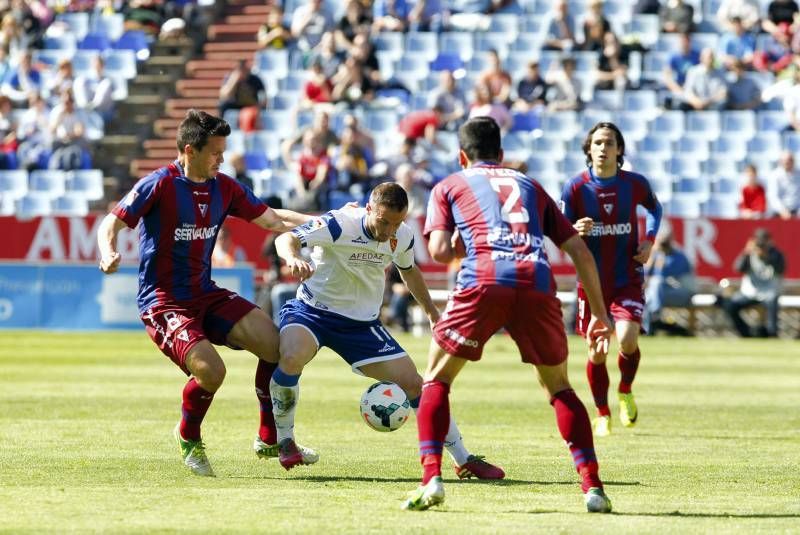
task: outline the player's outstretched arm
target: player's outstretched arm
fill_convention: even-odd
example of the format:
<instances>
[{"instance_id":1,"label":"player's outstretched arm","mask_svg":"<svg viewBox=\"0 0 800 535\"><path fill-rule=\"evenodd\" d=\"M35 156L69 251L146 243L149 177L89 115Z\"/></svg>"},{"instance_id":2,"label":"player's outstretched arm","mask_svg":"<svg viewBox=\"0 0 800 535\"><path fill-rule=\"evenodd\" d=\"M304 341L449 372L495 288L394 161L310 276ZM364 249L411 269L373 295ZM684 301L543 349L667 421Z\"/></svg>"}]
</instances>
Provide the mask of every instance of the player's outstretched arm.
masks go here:
<instances>
[{"instance_id":1,"label":"player's outstretched arm","mask_svg":"<svg viewBox=\"0 0 800 535\"><path fill-rule=\"evenodd\" d=\"M300 256L301 243L298 237L291 233L284 233L277 237L275 241L277 255L284 260L286 265L289 269L292 276L296 277L302 280L308 279L313 273L314 267Z\"/></svg>"},{"instance_id":2,"label":"player's outstretched arm","mask_svg":"<svg viewBox=\"0 0 800 535\"><path fill-rule=\"evenodd\" d=\"M424 310L432 326L439 320L440 312L433 302L426 283L419 267L415 265L408 269L398 269L402 280L417 302Z\"/></svg>"},{"instance_id":3,"label":"player's outstretched arm","mask_svg":"<svg viewBox=\"0 0 800 535\"><path fill-rule=\"evenodd\" d=\"M126 225L124 221L112 213L105 216L98 229L97 241L100 254L100 262L99 267L101 271L106 274L110 274L116 272L121 261L121 257L116 248L118 234Z\"/></svg>"},{"instance_id":4,"label":"player's outstretched arm","mask_svg":"<svg viewBox=\"0 0 800 535\"><path fill-rule=\"evenodd\" d=\"M268 209L257 218L252 220L251 222L262 228L279 232L285 232L305 223L313 218L309 215L296 212L284 209Z\"/></svg>"}]
</instances>

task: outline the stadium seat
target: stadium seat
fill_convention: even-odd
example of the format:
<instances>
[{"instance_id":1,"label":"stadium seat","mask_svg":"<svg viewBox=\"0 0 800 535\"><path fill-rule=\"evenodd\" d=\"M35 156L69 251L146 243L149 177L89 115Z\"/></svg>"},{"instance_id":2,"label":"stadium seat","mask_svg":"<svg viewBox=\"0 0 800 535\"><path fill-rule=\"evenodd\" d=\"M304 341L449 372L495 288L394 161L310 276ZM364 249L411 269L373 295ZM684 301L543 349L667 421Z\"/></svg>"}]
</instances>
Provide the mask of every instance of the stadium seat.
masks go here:
<instances>
[{"instance_id":1,"label":"stadium seat","mask_svg":"<svg viewBox=\"0 0 800 535\"><path fill-rule=\"evenodd\" d=\"M305 71L303 72L292 72L282 79L278 80L278 91L284 91L298 92L302 91L308 78L308 76Z\"/></svg>"},{"instance_id":2,"label":"stadium seat","mask_svg":"<svg viewBox=\"0 0 800 535\"><path fill-rule=\"evenodd\" d=\"M738 195L739 189L739 185L736 179L725 176L716 176L712 178L711 187L713 194L723 194L727 195L734 194Z\"/></svg>"},{"instance_id":3,"label":"stadium seat","mask_svg":"<svg viewBox=\"0 0 800 535\"><path fill-rule=\"evenodd\" d=\"M406 39L402 32L380 32L373 40L376 52L383 52L388 54L394 61L402 57L404 49L404 43ZM407 34L410 36L414 32Z\"/></svg>"},{"instance_id":4,"label":"stadium seat","mask_svg":"<svg viewBox=\"0 0 800 535\"><path fill-rule=\"evenodd\" d=\"M695 134L699 137L703 137L710 141L718 138L721 132L721 114L716 111L695 111L686 113L686 132Z\"/></svg>"},{"instance_id":5,"label":"stadium seat","mask_svg":"<svg viewBox=\"0 0 800 535\"><path fill-rule=\"evenodd\" d=\"M522 52L526 54L529 60L533 59L531 51L537 51L541 49L543 41L541 34L537 32L525 32L519 34L515 40L510 45L510 52Z\"/></svg>"},{"instance_id":6,"label":"stadium seat","mask_svg":"<svg viewBox=\"0 0 800 535\"><path fill-rule=\"evenodd\" d=\"M666 161L658 157L651 157L646 154L638 154L632 163L632 167L635 172L638 172L648 177L656 175L663 176L666 172Z\"/></svg>"},{"instance_id":7,"label":"stadium seat","mask_svg":"<svg viewBox=\"0 0 800 535\"><path fill-rule=\"evenodd\" d=\"M722 112L722 122L721 127L723 133L730 134L734 134L738 137L748 140L754 136L756 131L756 113L750 110L739 110L735 111L726 111Z\"/></svg>"},{"instance_id":8,"label":"stadium seat","mask_svg":"<svg viewBox=\"0 0 800 535\"><path fill-rule=\"evenodd\" d=\"M566 154L565 142L557 137L540 137L532 140L531 147L534 156L548 156L560 162Z\"/></svg>"},{"instance_id":9,"label":"stadium seat","mask_svg":"<svg viewBox=\"0 0 800 535\"><path fill-rule=\"evenodd\" d=\"M572 53L572 57L575 59L576 67L576 71L582 73L593 73L597 67L598 61L598 56L596 51L577 51Z\"/></svg>"},{"instance_id":10,"label":"stadium seat","mask_svg":"<svg viewBox=\"0 0 800 535\"><path fill-rule=\"evenodd\" d=\"M783 131L788 125L788 118L786 113L782 111L763 110L757 112L757 131L761 132L768 131Z\"/></svg>"},{"instance_id":11,"label":"stadium seat","mask_svg":"<svg viewBox=\"0 0 800 535\"><path fill-rule=\"evenodd\" d=\"M91 169L87 170L78 170L68 172L65 186L66 194L79 194L85 199L89 201L97 201L102 199L104 194L103 185L103 172L97 169Z\"/></svg>"},{"instance_id":12,"label":"stadium seat","mask_svg":"<svg viewBox=\"0 0 800 535\"><path fill-rule=\"evenodd\" d=\"M626 26L625 35L636 36L638 40L645 48L649 48L656 44L659 38L660 24L658 15L653 15L637 14L632 17Z\"/></svg>"},{"instance_id":13,"label":"stadium seat","mask_svg":"<svg viewBox=\"0 0 800 535\"><path fill-rule=\"evenodd\" d=\"M774 131L760 131L747 143L747 154L754 160L762 162L767 161L774 162L779 158L782 149L781 138L781 133Z\"/></svg>"},{"instance_id":14,"label":"stadium seat","mask_svg":"<svg viewBox=\"0 0 800 535\"><path fill-rule=\"evenodd\" d=\"M700 203L694 195L690 193L679 193L675 192L670 200L663 203L665 214L671 216L685 218L698 218L701 214L701 208Z\"/></svg>"},{"instance_id":15,"label":"stadium seat","mask_svg":"<svg viewBox=\"0 0 800 535\"><path fill-rule=\"evenodd\" d=\"M244 154L244 164L247 170L259 171L270 168L270 162L265 153L261 151L249 151Z\"/></svg>"},{"instance_id":16,"label":"stadium seat","mask_svg":"<svg viewBox=\"0 0 800 535\"><path fill-rule=\"evenodd\" d=\"M102 33L87 33L80 41L77 46L78 49L83 50L94 50L103 52L112 48L111 41L107 35Z\"/></svg>"},{"instance_id":17,"label":"stadium seat","mask_svg":"<svg viewBox=\"0 0 800 535\"><path fill-rule=\"evenodd\" d=\"M370 110L365 114L364 121L364 127L374 133L383 132L391 132L396 130L398 123L398 116L394 111L386 110Z\"/></svg>"},{"instance_id":18,"label":"stadium seat","mask_svg":"<svg viewBox=\"0 0 800 535\"><path fill-rule=\"evenodd\" d=\"M659 81L662 79L664 69L669 63L669 52L652 51L652 50L644 54L643 58L642 73L642 77L647 80L654 82Z\"/></svg>"},{"instance_id":19,"label":"stadium seat","mask_svg":"<svg viewBox=\"0 0 800 535\"><path fill-rule=\"evenodd\" d=\"M285 77L289 74L288 53L286 50L260 50L256 52L254 60L254 71L261 75L268 76L273 79L281 79Z\"/></svg>"},{"instance_id":20,"label":"stadium seat","mask_svg":"<svg viewBox=\"0 0 800 535\"><path fill-rule=\"evenodd\" d=\"M68 33L72 35L79 40L83 38L90 30L90 18L88 13L84 12L69 12L58 14L53 24L56 25L62 25Z\"/></svg>"},{"instance_id":21,"label":"stadium seat","mask_svg":"<svg viewBox=\"0 0 800 535\"><path fill-rule=\"evenodd\" d=\"M653 174L651 175L645 175L653 191L660 203L666 203L672 198L673 190L672 192L673 181L668 175L658 174Z\"/></svg>"},{"instance_id":22,"label":"stadium seat","mask_svg":"<svg viewBox=\"0 0 800 535\"><path fill-rule=\"evenodd\" d=\"M396 77L400 77L404 79L408 78L413 79L418 81L427 77L429 73L429 62L425 57L404 55L394 66L394 72Z\"/></svg>"},{"instance_id":23,"label":"stadium seat","mask_svg":"<svg viewBox=\"0 0 800 535\"><path fill-rule=\"evenodd\" d=\"M627 112L634 112L645 115L647 119L651 119L655 117L659 110L657 91L642 89L640 90L625 90L622 97L622 108Z\"/></svg>"},{"instance_id":24,"label":"stadium seat","mask_svg":"<svg viewBox=\"0 0 800 535\"><path fill-rule=\"evenodd\" d=\"M449 52L459 54L462 60L466 62L470 60L473 54L473 38L471 33L467 32L445 32L439 35L439 50L442 52Z\"/></svg>"},{"instance_id":25,"label":"stadium seat","mask_svg":"<svg viewBox=\"0 0 800 535\"><path fill-rule=\"evenodd\" d=\"M663 160L667 160L672 154L672 141L663 136L649 135L640 140L636 145L638 154L641 156L651 156Z\"/></svg>"},{"instance_id":26,"label":"stadium seat","mask_svg":"<svg viewBox=\"0 0 800 535\"><path fill-rule=\"evenodd\" d=\"M629 111L622 111L617 114L615 123L621 130L627 143L632 144L645 138L648 133L648 127L647 114L641 111L637 112Z\"/></svg>"},{"instance_id":27,"label":"stadium seat","mask_svg":"<svg viewBox=\"0 0 800 535\"><path fill-rule=\"evenodd\" d=\"M0 170L0 197L6 198L7 197L13 200L19 199L28 193L28 172L25 170Z\"/></svg>"},{"instance_id":28,"label":"stadium seat","mask_svg":"<svg viewBox=\"0 0 800 535\"><path fill-rule=\"evenodd\" d=\"M104 71L106 75L122 77L127 80L135 78L137 74L137 67L135 55L131 50L109 50L105 57L105 64Z\"/></svg>"},{"instance_id":29,"label":"stadium seat","mask_svg":"<svg viewBox=\"0 0 800 535\"><path fill-rule=\"evenodd\" d=\"M43 48L49 50L56 50L75 51L77 48L77 39L75 35L71 33L67 33L62 35L46 37L43 38Z\"/></svg>"},{"instance_id":30,"label":"stadium seat","mask_svg":"<svg viewBox=\"0 0 800 535\"><path fill-rule=\"evenodd\" d=\"M711 153L721 157L725 156L738 161L738 155L745 155L747 149L748 137L741 135L737 132L729 133L726 131L716 140L711 143Z\"/></svg>"},{"instance_id":31,"label":"stadium seat","mask_svg":"<svg viewBox=\"0 0 800 535\"><path fill-rule=\"evenodd\" d=\"M727 155L712 153L711 157L705 162L701 163L701 168L704 174L708 176L717 175L737 176L740 172L740 164L730 156L730 154ZM744 152L740 154L745 154Z\"/></svg>"},{"instance_id":32,"label":"stadium seat","mask_svg":"<svg viewBox=\"0 0 800 535\"><path fill-rule=\"evenodd\" d=\"M429 66L430 71L456 71L464 66L459 54L447 52L449 53L442 52L438 54Z\"/></svg>"},{"instance_id":33,"label":"stadium seat","mask_svg":"<svg viewBox=\"0 0 800 535\"><path fill-rule=\"evenodd\" d=\"M271 98L269 106L271 109L280 110L292 110L297 106L301 96L299 92L293 91L281 91Z\"/></svg>"},{"instance_id":34,"label":"stadium seat","mask_svg":"<svg viewBox=\"0 0 800 535\"><path fill-rule=\"evenodd\" d=\"M529 133L522 131L516 131L508 133L502 137L502 146L504 151L511 151L528 150L530 146L530 137Z\"/></svg>"},{"instance_id":35,"label":"stadium seat","mask_svg":"<svg viewBox=\"0 0 800 535\"><path fill-rule=\"evenodd\" d=\"M711 195L710 182L703 178L695 177L687 177L683 176L674 181L674 190L676 193L689 194L693 194L699 202L705 202Z\"/></svg>"},{"instance_id":36,"label":"stadium seat","mask_svg":"<svg viewBox=\"0 0 800 535\"><path fill-rule=\"evenodd\" d=\"M783 132L782 139L782 146L784 150L790 150L794 152L800 152L800 133L792 131Z\"/></svg>"},{"instance_id":37,"label":"stadium seat","mask_svg":"<svg viewBox=\"0 0 800 535\"><path fill-rule=\"evenodd\" d=\"M678 139L684 135L684 113L679 111L665 111L652 122L649 129L652 135L665 137L673 141Z\"/></svg>"},{"instance_id":38,"label":"stadium seat","mask_svg":"<svg viewBox=\"0 0 800 535\"><path fill-rule=\"evenodd\" d=\"M257 152L263 154L270 160L280 158L280 137L273 132L265 131L256 131L245 136L245 145L246 153ZM268 162L266 166L262 165L257 168L262 169L269 167Z\"/></svg>"},{"instance_id":39,"label":"stadium seat","mask_svg":"<svg viewBox=\"0 0 800 535\"><path fill-rule=\"evenodd\" d=\"M694 177L701 176L701 170L700 163L694 156L680 156L674 155L666 162L667 166L667 172L676 176L687 176Z\"/></svg>"},{"instance_id":40,"label":"stadium seat","mask_svg":"<svg viewBox=\"0 0 800 535\"><path fill-rule=\"evenodd\" d=\"M622 93L614 90L594 90L592 101L588 105L594 109L617 111L622 109Z\"/></svg>"},{"instance_id":41,"label":"stadium seat","mask_svg":"<svg viewBox=\"0 0 800 535\"><path fill-rule=\"evenodd\" d=\"M664 52L669 54L680 52L680 35L676 33L660 33L656 42L655 50L658 52Z\"/></svg>"},{"instance_id":42,"label":"stadium seat","mask_svg":"<svg viewBox=\"0 0 800 535\"><path fill-rule=\"evenodd\" d=\"M67 172L58 170L33 170L29 176L29 193L40 193L49 195L51 199L63 195L66 190L66 184Z\"/></svg>"},{"instance_id":43,"label":"stadium seat","mask_svg":"<svg viewBox=\"0 0 800 535\"><path fill-rule=\"evenodd\" d=\"M77 76L93 73L93 61L99 56L99 52L92 50L78 50L74 52L72 59L73 70L76 78Z\"/></svg>"},{"instance_id":44,"label":"stadium seat","mask_svg":"<svg viewBox=\"0 0 800 535\"><path fill-rule=\"evenodd\" d=\"M32 191L15 201L15 213L17 217L22 220L30 219L34 217L39 217L52 215L53 209L52 196L46 193L40 192L34 192Z\"/></svg>"},{"instance_id":45,"label":"stadium seat","mask_svg":"<svg viewBox=\"0 0 800 535\"><path fill-rule=\"evenodd\" d=\"M112 46L115 50L129 50L133 51L138 61L146 61L150 56L149 41L147 36L143 31L135 30L129 30L122 34L120 37Z\"/></svg>"},{"instance_id":46,"label":"stadium seat","mask_svg":"<svg viewBox=\"0 0 800 535\"><path fill-rule=\"evenodd\" d=\"M104 137L105 123L102 117L98 112L82 110L81 114L83 118L85 126L85 137L91 141L99 141Z\"/></svg>"},{"instance_id":47,"label":"stadium seat","mask_svg":"<svg viewBox=\"0 0 800 535\"><path fill-rule=\"evenodd\" d=\"M468 62L466 67L468 71L475 73L479 73L489 68L489 57L487 52L483 51L476 51Z\"/></svg>"},{"instance_id":48,"label":"stadium seat","mask_svg":"<svg viewBox=\"0 0 800 535\"><path fill-rule=\"evenodd\" d=\"M562 159L561 164L565 177L572 177L586 170L587 169L586 158L582 153L576 153L570 152Z\"/></svg>"},{"instance_id":49,"label":"stadium seat","mask_svg":"<svg viewBox=\"0 0 800 535\"><path fill-rule=\"evenodd\" d=\"M541 128L547 135L565 140L568 140L580 135L580 126L577 113L573 111L562 111L555 113L546 113L541 115Z\"/></svg>"},{"instance_id":50,"label":"stadium seat","mask_svg":"<svg viewBox=\"0 0 800 535\"><path fill-rule=\"evenodd\" d=\"M54 199L52 203L52 215L59 216L86 216L89 212L88 200L80 193L71 192Z\"/></svg>"},{"instance_id":51,"label":"stadium seat","mask_svg":"<svg viewBox=\"0 0 800 535\"><path fill-rule=\"evenodd\" d=\"M558 175L559 173L558 163L555 159L545 155L531 155L526 161L528 172L527 174L534 177L548 175Z\"/></svg>"},{"instance_id":52,"label":"stadium seat","mask_svg":"<svg viewBox=\"0 0 800 535\"><path fill-rule=\"evenodd\" d=\"M270 169L265 169L258 171L249 174L253 182L253 191L256 196L262 199L264 199L272 195L273 177L273 171Z\"/></svg>"},{"instance_id":53,"label":"stadium seat","mask_svg":"<svg viewBox=\"0 0 800 535\"><path fill-rule=\"evenodd\" d=\"M729 219L739 219L738 205L739 199L738 194L732 195L714 195L702 204L702 209L703 215L710 217Z\"/></svg>"},{"instance_id":54,"label":"stadium seat","mask_svg":"<svg viewBox=\"0 0 800 535\"><path fill-rule=\"evenodd\" d=\"M541 128L541 122L539 114L534 112L529 112L525 113L512 113L512 126L510 130L512 132L530 132Z\"/></svg>"},{"instance_id":55,"label":"stadium seat","mask_svg":"<svg viewBox=\"0 0 800 535\"><path fill-rule=\"evenodd\" d=\"M692 42L694 47L699 50L707 48L717 51L720 35L717 33L702 33L696 32L692 34Z\"/></svg>"},{"instance_id":56,"label":"stadium seat","mask_svg":"<svg viewBox=\"0 0 800 535\"><path fill-rule=\"evenodd\" d=\"M507 56L509 49L509 44L513 41L516 34L503 34L482 32L475 34L474 43L473 47L475 52L487 52L494 49L502 60Z\"/></svg>"},{"instance_id":57,"label":"stadium seat","mask_svg":"<svg viewBox=\"0 0 800 535\"><path fill-rule=\"evenodd\" d=\"M446 152L452 155L458 153L459 147L458 137L456 132L439 131L436 135L437 141L439 145L443 146Z\"/></svg>"},{"instance_id":58,"label":"stadium seat","mask_svg":"<svg viewBox=\"0 0 800 535\"><path fill-rule=\"evenodd\" d=\"M405 42L405 49L406 53L423 57L430 61L437 57L439 53L438 41L439 37L435 32L410 32L406 35Z\"/></svg>"},{"instance_id":59,"label":"stadium seat","mask_svg":"<svg viewBox=\"0 0 800 535\"><path fill-rule=\"evenodd\" d=\"M674 142L673 149L673 155L692 158L700 162L707 160L710 156L709 143L703 136L696 133L691 133L687 132L681 138Z\"/></svg>"},{"instance_id":60,"label":"stadium seat","mask_svg":"<svg viewBox=\"0 0 800 535\"><path fill-rule=\"evenodd\" d=\"M515 39L519 31L519 26L520 16L513 14L493 14L491 16L488 31L490 32L504 34L510 36L509 42Z\"/></svg>"},{"instance_id":61,"label":"stadium seat","mask_svg":"<svg viewBox=\"0 0 800 535\"><path fill-rule=\"evenodd\" d=\"M105 35L110 41L116 41L124 33L124 16L120 13L112 13L114 14L102 15L96 15L92 17L90 27L90 32L93 33Z\"/></svg>"}]
</instances>

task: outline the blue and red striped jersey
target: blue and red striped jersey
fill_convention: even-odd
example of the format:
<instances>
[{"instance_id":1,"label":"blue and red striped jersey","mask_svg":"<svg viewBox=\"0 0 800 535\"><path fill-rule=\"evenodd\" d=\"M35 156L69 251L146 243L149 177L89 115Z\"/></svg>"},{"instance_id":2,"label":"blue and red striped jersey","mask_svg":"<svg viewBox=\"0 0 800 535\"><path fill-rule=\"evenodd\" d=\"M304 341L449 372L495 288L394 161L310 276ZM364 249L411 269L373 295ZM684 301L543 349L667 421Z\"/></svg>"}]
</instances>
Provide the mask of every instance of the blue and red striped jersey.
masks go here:
<instances>
[{"instance_id":1,"label":"blue and red striped jersey","mask_svg":"<svg viewBox=\"0 0 800 535\"><path fill-rule=\"evenodd\" d=\"M112 212L132 229L139 223L139 247L140 253L138 303L140 313L144 314L152 305L166 302L191 300L217 288L211 277L211 257L219 229L228 214L250 221L258 217L268 209L248 188L229 176L219 173L214 178L202 183L193 182L185 177L181 165L176 161L139 180Z\"/></svg>"},{"instance_id":2,"label":"blue and red striped jersey","mask_svg":"<svg viewBox=\"0 0 800 535\"><path fill-rule=\"evenodd\" d=\"M585 240L596 261L604 296L610 289L643 284L643 269L641 264L633 259L640 243L638 225L637 206L643 206L647 212L646 221L646 239L653 240L658 230L661 218L661 207L647 179L642 174L620 170L615 177L603 179L594 176L590 169L574 177L565 184L562 194L562 210L569 221L574 222L585 217L590 217L594 223L591 233Z\"/></svg>"},{"instance_id":3,"label":"blue and red striped jersey","mask_svg":"<svg viewBox=\"0 0 800 535\"><path fill-rule=\"evenodd\" d=\"M459 287L466 288L481 285L497 285L530 288L553 295L556 289L551 267L545 250L544 237L548 237L558 246L577 233L559 210L555 202L536 181L517 171L499 166L479 162L471 167L450 175L432 189L424 232L427 237L434 230L453 232L457 229L465 245L467 256L462 262L457 282Z\"/></svg>"}]
</instances>

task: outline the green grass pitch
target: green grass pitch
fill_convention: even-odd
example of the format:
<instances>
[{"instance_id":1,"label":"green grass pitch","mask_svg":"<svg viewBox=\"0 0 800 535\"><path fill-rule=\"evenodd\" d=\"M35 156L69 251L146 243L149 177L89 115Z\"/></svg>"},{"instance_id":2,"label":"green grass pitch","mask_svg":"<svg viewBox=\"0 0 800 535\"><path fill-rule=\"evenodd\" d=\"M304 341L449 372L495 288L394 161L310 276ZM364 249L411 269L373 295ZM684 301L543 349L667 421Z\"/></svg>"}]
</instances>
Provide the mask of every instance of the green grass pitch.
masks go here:
<instances>
[{"instance_id":1,"label":"green grass pitch","mask_svg":"<svg viewBox=\"0 0 800 535\"><path fill-rule=\"evenodd\" d=\"M498 336L488 344L482 362L468 365L452 390L452 406L469 448L506 468L505 482L457 482L450 466L445 467L447 499L441 508L421 513L398 510L405 493L416 486L420 475L414 420L395 433L375 433L358 418L358 398L371 381L355 375L333 354L324 350L304 372L296 431L300 442L319 449L320 463L286 472L274 461L259 461L250 449L256 429L257 403L253 391L254 357L223 349L229 373L204 424L204 436L217 479L194 478L182 465L170 432L178 418L183 375L139 332L63 334L40 332L2 332L0 340L0 533L80 532L331 533L800 533L800 347L796 341L649 338L642 341L642 365L634 388L641 412L637 428L624 430L616 419L616 399L612 397L616 425L612 436L595 441L607 492L613 501L614 515L587 515L569 456L555 426L554 415L529 366L522 365L509 338ZM588 408L591 403L584 372L585 352L581 339L571 338L571 382ZM429 339L398 338L422 367ZM613 386L620 376L615 363L610 369Z\"/></svg>"}]
</instances>

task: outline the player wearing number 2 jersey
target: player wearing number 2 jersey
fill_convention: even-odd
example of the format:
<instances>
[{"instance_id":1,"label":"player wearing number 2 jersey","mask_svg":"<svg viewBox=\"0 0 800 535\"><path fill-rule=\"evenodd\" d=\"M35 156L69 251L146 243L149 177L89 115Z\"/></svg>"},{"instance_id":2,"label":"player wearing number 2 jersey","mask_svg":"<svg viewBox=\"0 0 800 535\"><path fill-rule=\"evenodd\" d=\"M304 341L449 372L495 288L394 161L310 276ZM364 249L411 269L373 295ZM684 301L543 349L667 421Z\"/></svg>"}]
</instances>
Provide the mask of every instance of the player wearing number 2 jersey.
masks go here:
<instances>
[{"instance_id":1,"label":"player wearing number 2 jersey","mask_svg":"<svg viewBox=\"0 0 800 535\"><path fill-rule=\"evenodd\" d=\"M616 322L616 332L620 345L618 360L621 376L618 391L620 406L620 420L625 427L632 427L637 421L638 411L631 389L640 358L638 339L644 305L643 278L643 265L647 260L661 220L661 207L646 178L639 174L621 170L625 149L623 136L615 124L602 122L594 126L588 133L583 145L589 168L566 183L562 195L563 212L584 238L598 265L604 297L604 307ZM590 350L587 374L599 416L594 420L595 435L602 436L610 434L611 422L608 401L609 376L605 365L607 353ZM580 333L584 334L593 308L586 300L585 288L579 283L578 290L577 326ZM645 238L639 241L637 206L643 206L647 211Z\"/></svg>"},{"instance_id":2,"label":"player wearing number 2 jersey","mask_svg":"<svg viewBox=\"0 0 800 535\"><path fill-rule=\"evenodd\" d=\"M442 502L444 498L441 470L442 447L449 422L449 387L467 362L480 360L484 343L503 326L517 344L523 361L534 365L554 407L559 429L570 450L577 470L581 476L587 509L591 512L610 512L611 506L600 479L588 414L569 384L566 365L567 345L560 305L550 264L544 248L544 239L547 235L573 259L591 301L598 306L602 304L602 295L594 261L587 247L542 187L527 176L499 165L503 157L499 127L492 118L483 117L470 120L459 129L460 163L464 169L437 184L431 194L425 231L431 256L439 262L450 262L461 238L466 252L454 291L440 320L435 325L418 417L420 453L423 470L422 483L403 504L404 509L422 510ZM602 306L587 331L594 344L607 344L610 323Z\"/></svg>"}]
</instances>

